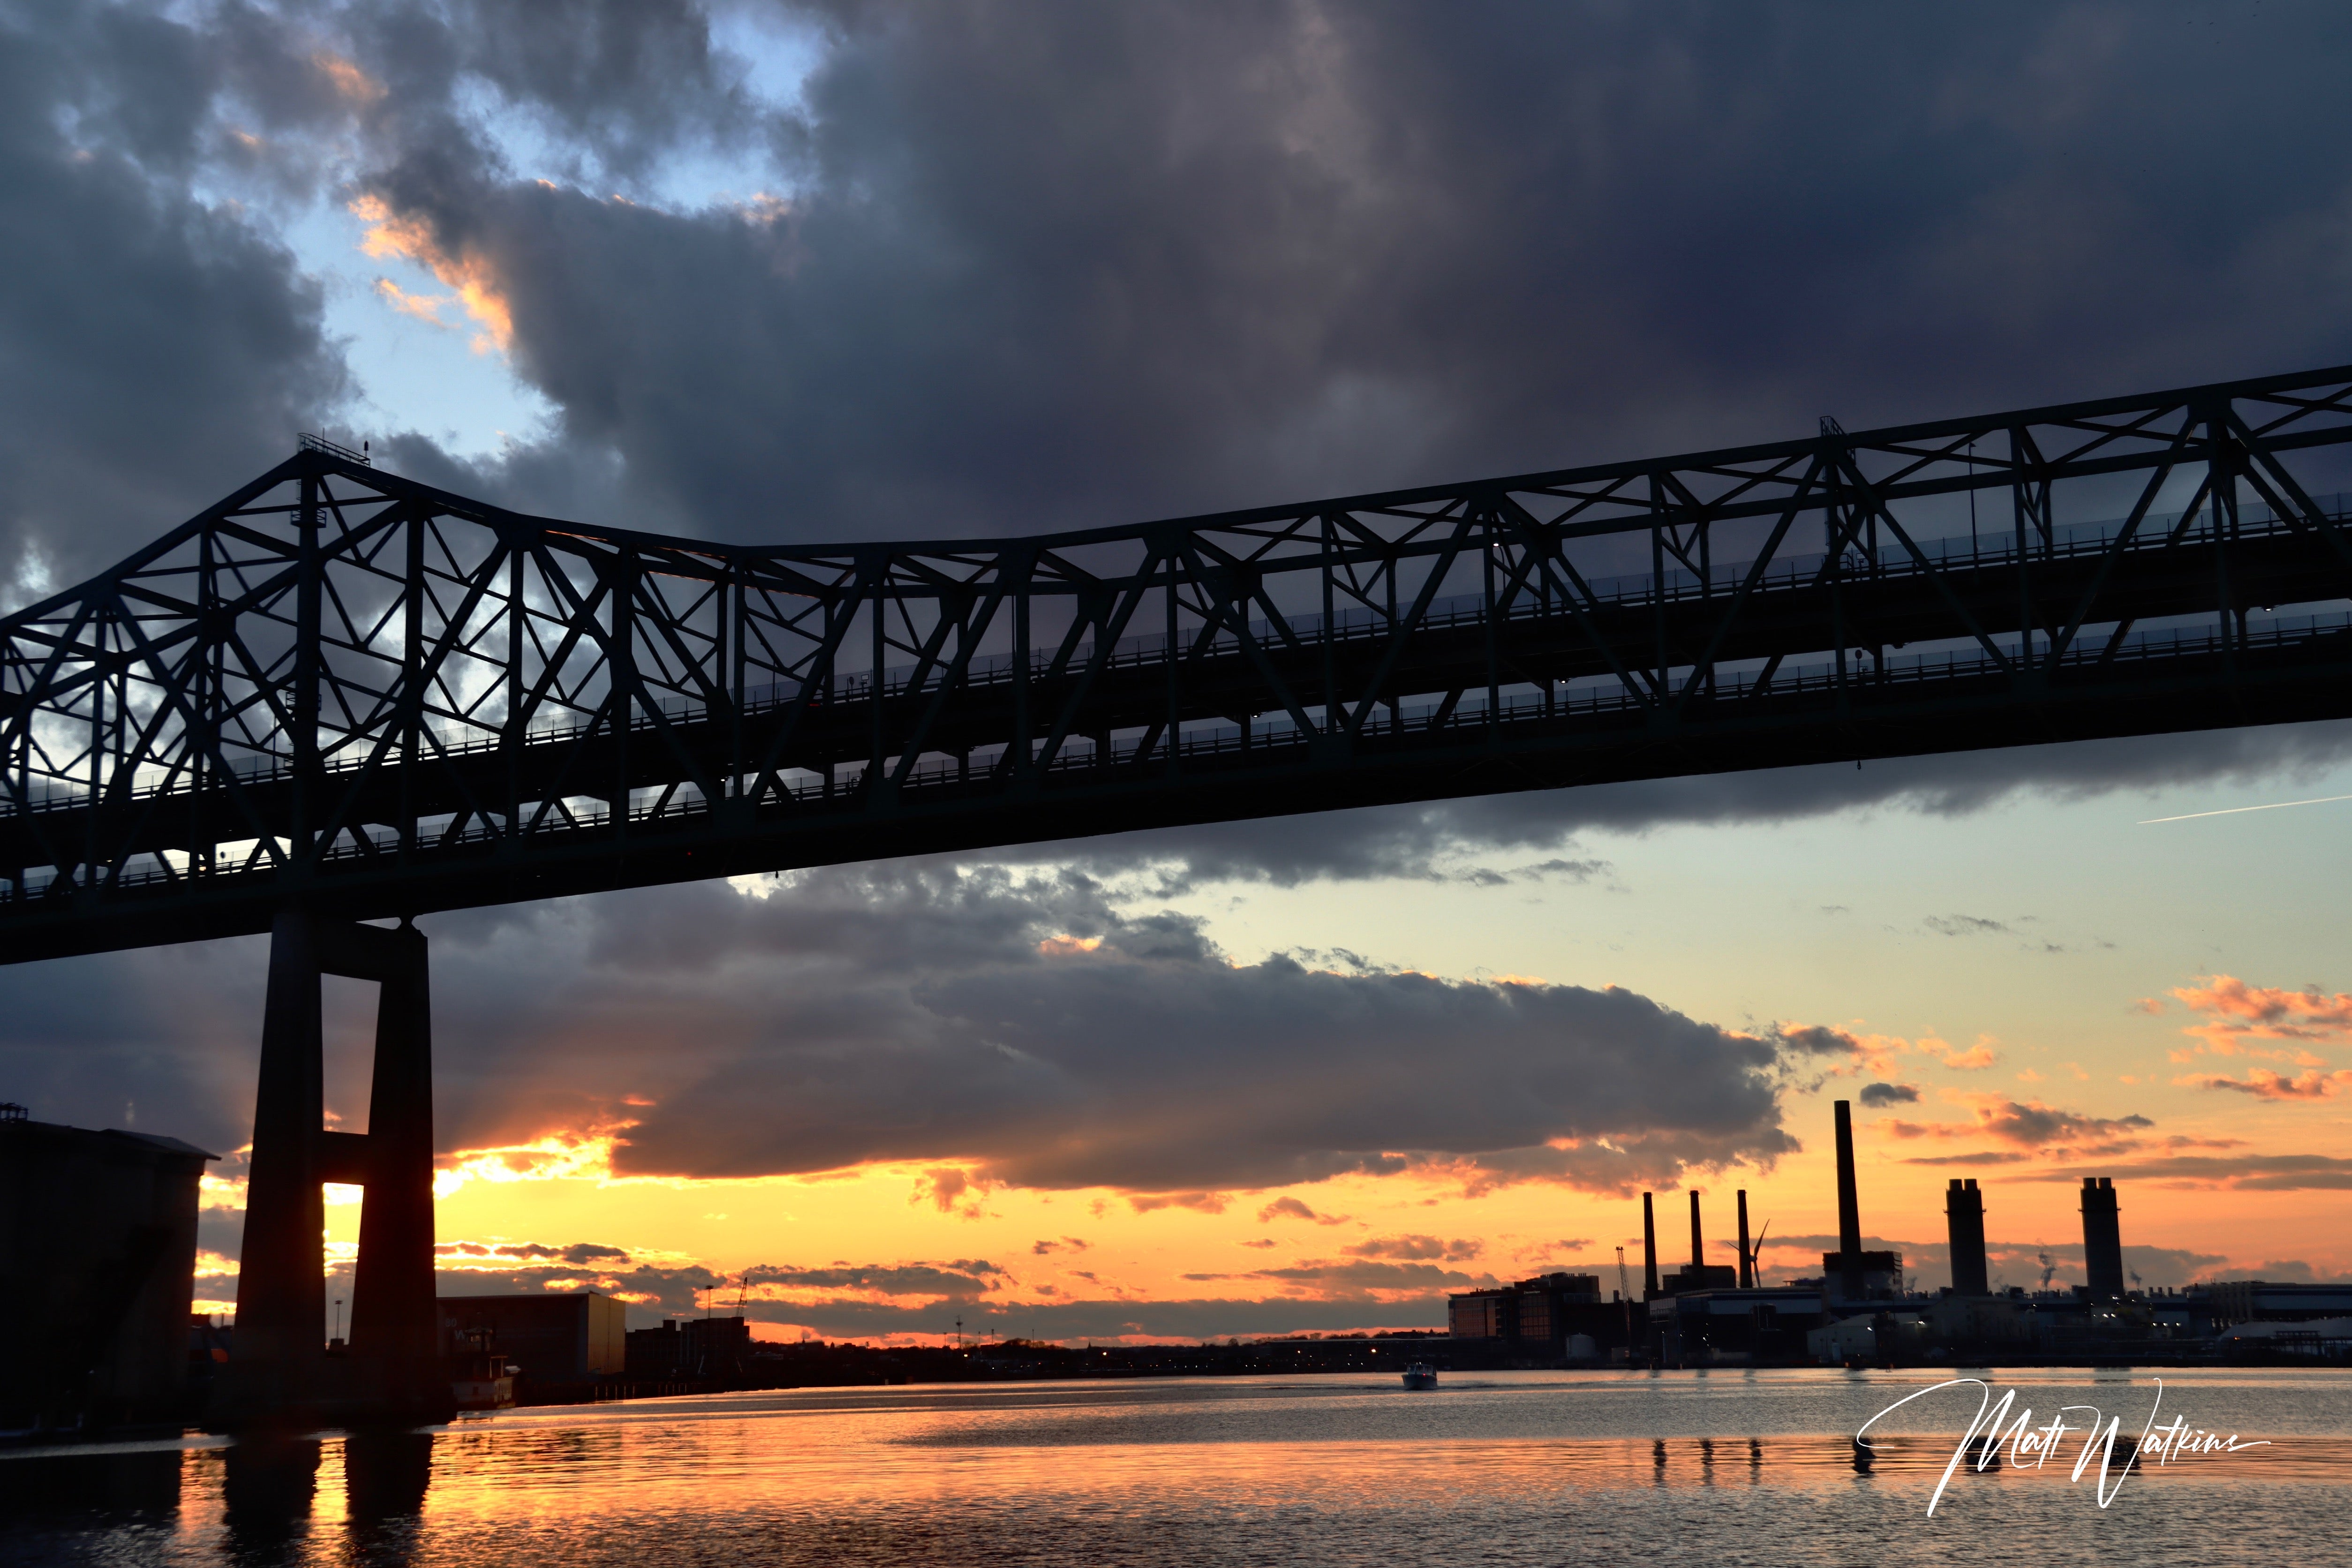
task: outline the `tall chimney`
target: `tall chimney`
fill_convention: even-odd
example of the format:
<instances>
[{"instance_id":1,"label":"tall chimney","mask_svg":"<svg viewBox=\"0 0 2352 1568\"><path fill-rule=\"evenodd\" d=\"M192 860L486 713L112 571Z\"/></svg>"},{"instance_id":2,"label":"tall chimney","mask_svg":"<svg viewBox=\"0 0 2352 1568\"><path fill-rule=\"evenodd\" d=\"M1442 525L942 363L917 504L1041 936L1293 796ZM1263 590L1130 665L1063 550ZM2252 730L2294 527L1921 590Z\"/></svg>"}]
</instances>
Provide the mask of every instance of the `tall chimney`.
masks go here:
<instances>
[{"instance_id":1,"label":"tall chimney","mask_svg":"<svg viewBox=\"0 0 2352 1568\"><path fill-rule=\"evenodd\" d=\"M2084 1178L2082 1207L2087 1279L2090 1294L2095 1299L2119 1299L2124 1293L2124 1275L2120 1247L2118 1204L2111 1178Z\"/></svg>"},{"instance_id":2,"label":"tall chimney","mask_svg":"<svg viewBox=\"0 0 2352 1568\"><path fill-rule=\"evenodd\" d=\"M1864 1286L1861 1256L1861 1235L1852 1127L1851 1101L1841 1100L1834 1102L1834 1120L1840 1230L1840 1267L1843 1300L1858 1301L1864 1295Z\"/></svg>"},{"instance_id":3,"label":"tall chimney","mask_svg":"<svg viewBox=\"0 0 2352 1568\"><path fill-rule=\"evenodd\" d=\"M1645 1191L1643 1196L1644 1235L1643 1241L1644 1301L1659 1294L1659 1284L1653 1194Z\"/></svg>"},{"instance_id":4,"label":"tall chimney","mask_svg":"<svg viewBox=\"0 0 2352 1568\"><path fill-rule=\"evenodd\" d=\"M1692 1254L1690 1274L1695 1289L1703 1282L1704 1247L1700 1209L1701 1200L1700 1193L1695 1189L1689 1191Z\"/></svg>"},{"instance_id":5,"label":"tall chimney","mask_svg":"<svg viewBox=\"0 0 2352 1568\"><path fill-rule=\"evenodd\" d=\"M1982 1199L1976 1179L1951 1178L1947 1194L1948 1229L1953 1291L1958 1296L1983 1296L1990 1293Z\"/></svg>"},{"instance_id":6,"label":"tall chimney","mask_svg":"<svg viewBox=\"0 0 2352 1568\"><path fill-rule=\"evenodd\" d=\"M1746 1190L1742 1189L1737 1193L1738 1221L1738 1272L1739 1287L1743 1289L1752 1289L1754 1285L1747 1197Z\"/></svg>"}]
</instances>

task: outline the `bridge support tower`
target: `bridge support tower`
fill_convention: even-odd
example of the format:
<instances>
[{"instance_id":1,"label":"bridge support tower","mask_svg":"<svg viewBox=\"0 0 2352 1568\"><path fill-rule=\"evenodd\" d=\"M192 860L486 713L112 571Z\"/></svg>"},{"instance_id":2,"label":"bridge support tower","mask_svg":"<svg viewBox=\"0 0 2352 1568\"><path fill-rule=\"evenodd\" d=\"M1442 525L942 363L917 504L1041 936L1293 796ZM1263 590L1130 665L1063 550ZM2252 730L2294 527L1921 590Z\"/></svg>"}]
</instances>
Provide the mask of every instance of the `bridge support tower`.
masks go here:
<instances>
[{"instance_id":1,"label":"bridge support tower","mask_svg":"<svg viewBox=\"0 0 2352 1568\"><path fill-rule=\"evenodd\" d=\"M232 1360L210 1418L219 1426L410 1424L446 1419L452 1414L450 1383L440 1349L434 1268L433 1139L429 987L425 938L406 921L395 929L319 918L289 908L274 921ZM368 1126L363 1135L324 1128L321 977L329 974L375 982L380 986ZM348 1349L329 1347L326 1335L322 1188L326 1182L365 1187Z\"/></svg>"}]
</instances>

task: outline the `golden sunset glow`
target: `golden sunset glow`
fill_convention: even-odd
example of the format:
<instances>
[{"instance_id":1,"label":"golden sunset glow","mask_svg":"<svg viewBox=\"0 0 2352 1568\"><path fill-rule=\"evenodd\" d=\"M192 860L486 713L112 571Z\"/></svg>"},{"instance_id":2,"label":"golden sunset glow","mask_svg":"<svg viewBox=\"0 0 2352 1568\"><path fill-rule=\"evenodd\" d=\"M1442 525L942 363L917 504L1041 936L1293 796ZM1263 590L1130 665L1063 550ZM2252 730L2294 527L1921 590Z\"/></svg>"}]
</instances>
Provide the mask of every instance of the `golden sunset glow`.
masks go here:
<instances>
[{"instance_id":1,"label":"golden sunset glow","mask_svg":"<svg viewBox=\"0 0 2352 1568\"><path fill-rule=\"evenodd\" d=\"M568 1179L592 1182L601 1187L646 1179L618 1177L611 1168L614 1143L631 1122L606 1123L590 1131L553 1131L528 1142L461 1152L436 1170L435 1184L436 1199L447 1200L472 1183L508 1184Z\"/></svg>"},{"instance_id":2,"label":"golden sunset glow","mask_svg":"<svg viewBox=\"0 0 2352 1568\"><path fill-rule=\"evenodd\" d=\"M395 213L381 197L367 194L350 202L348 211L367 226L361 242L362 252L371 258L399 258L423 266L453 292L457 301L481 330L473 342L477 352L507 353L514 338L511 312L488 258L473 251L450 252L442 247L428 221L416 216ZM438 322L435 303L407 293L388 281L379 281L379 290L403 313Z\"/></svg>"}]
</instances>

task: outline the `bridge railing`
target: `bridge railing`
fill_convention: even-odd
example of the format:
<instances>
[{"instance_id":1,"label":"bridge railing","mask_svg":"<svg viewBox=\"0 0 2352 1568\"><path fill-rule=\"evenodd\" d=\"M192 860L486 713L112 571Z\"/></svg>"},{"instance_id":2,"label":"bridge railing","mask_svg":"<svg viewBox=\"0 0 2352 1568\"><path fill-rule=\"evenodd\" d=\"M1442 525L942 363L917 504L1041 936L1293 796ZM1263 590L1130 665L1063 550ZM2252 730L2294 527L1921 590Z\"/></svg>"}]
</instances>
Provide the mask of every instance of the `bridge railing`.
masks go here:
<instances>
[{"instance_id":1,"label":"bridge railing","mask_svg":"<svg viewBox=\"0 0 2352 1568\"><path fill-rule=\"evenodd\" d=\"M1713 563L1707 578L1678 568L1659 574L1632 574L1588 581L1597 602L1619 606L1719 595L1745 582L1753 562ZM1285 617L1288 632L1298 638L1340 642L1386 637L1393 629L1385 616L1364 608ZM2014 531L1999 535L1932 537L1916 542L1936 565L1999 566L2017 554ZM509 742L486 721L457 724L429 720L419 726L430 754L460 757L493 752ZM2059 525L2035 558L2055 560L2098 555L2113 546L2126 519ZM0 795L0 814L78 809L93 796L87 785L29 778L14 795ZM2147 552L2205 540L2216 524L2207 507L2177 536L2183 512L2151 513L2140 521L2127 549ZM1484 595L1457 595L1433 600L1418 625L1433 632L1475 626L1488 618ZM681 698L666 698L631 715L633 731L707 721L725 710ZM1821 552L1778 555L1758 582L1759 589L1785 591L1814 581L1830 557ZM1847 551L1849 573L1896 579L1927 571L1906 547L1885 544L1874 562L1861 550ZM1164 633L1121 637L1104 663L1114 669L1158 665L1168 657ZM193 793L189 769L141 768L126 792L132 800ZM331 736L320 763L331 775L366 766L375 747L373 736ZM2253 540L2290 532L2301 525L2256 502L2242 506L2234 536ZM290 775L293 760L283 752L234 756L230 763L240 783L262 783ZM745 689L740 709L747 718L770 713L799 700L799 683L772 681ZM610 730L609 721L574 721L530 727L520 739L525 746L559 743ZM973 657L962 682L981 689L1007 682L1021 661L1012 655ZM885 669L886 699L937 690L941 674L917 684L918 666ZM1518 622L1566 612L1558 598L1524 595L1504 606L1503 619ZM871 671L847 671L830 681L829 701L865 701L874 689ZM1187 649L1185 657L1231 658L1242 651L1238 637L1223 632ZM1958 653L1893 657L1887 668L1953 668ZM2352 518L2352 497L2338 492L2314 499L2328 517ZM1283 628L1260 616L1248 622L1251 636L1266 645L1282 641ZM2164 646L2163 638L2210 634L2143 631L2131 634L2133 647ZM1050 669L1055 654L1037 648L1027 658L1033 676ZM1603 683L1619 694L1593 699L1603 706L1639 700L1612 680ZM1069 658L1074 666L1092 661L1094 646L1081 642Z\"/></svg>"},{"instance_id":2,"label":"bridge railing","mask_svg":"<svg viewBox=\"0 0 2352 1568\"><path fill-rule=\"evenodd\" d=\"M1900 578L1943 567L2000 567L2017 557L2015 531L1917 539L1925 567L1902 544L1882 544L1874 553L1854 548L1844 552L1847 575ZM1706 575L1681 568L1586 579L1595 602L1615 607L1721 596L1738 589L1755 567L1752 560L1712 563ZM1284 629L1301 639L1373 640L1393 634L1394 625L1383 612L1350 607L1326 617L1318 610L1286 616L1282 627L1263 616L1248 621L1250 635L1263 644L1280 642ZM2112 546L2128 520L2112 519L2056 526L2046 546L2036 537L2027 548L2035 560L2056 561L2099 555ZM2210 508L2201 510L2176 540L2182 512L2151 513L2141 521L2127 549L2143 551L2205 542L2215 527ZM1460 594L1433 598L1417 626L1441 631L1482 624L1489 615L1484 594ZM1756 585L1766 592L1801 586L1818 577L1830 556L1815 552L1776 554ZM1159 663L1166 658L1166 634L1146 632L1113 643L1107 668L1133 668ZM2258 502L2242 506L2234 536L2251 540L2290 532L2299 525ZM977 656L969 663L966 684L984 686L1010 680L1021 661L1013 655ZM1560 598L1540 592L1520 595L1503 607L1503 620L1517 621L1566 613ZM942 677L936 670L919 687L917 665L888 666L883 681L886 697L933 689ZM872 688L870 672L855 671L836 677L834 692L836 700L862 700ZM1235 655L1242 645L1231 632L1221 632L1196 649L1213 658ZM2352 497L2341 492L2314 498L2328 517L2352 519ZM1055 652L1038 648L1028 658L1033 675L1050 668ZM1068 658L1075 666L1093 661L1096 645L1081 641Z\"/></svg>"}]
</instances>

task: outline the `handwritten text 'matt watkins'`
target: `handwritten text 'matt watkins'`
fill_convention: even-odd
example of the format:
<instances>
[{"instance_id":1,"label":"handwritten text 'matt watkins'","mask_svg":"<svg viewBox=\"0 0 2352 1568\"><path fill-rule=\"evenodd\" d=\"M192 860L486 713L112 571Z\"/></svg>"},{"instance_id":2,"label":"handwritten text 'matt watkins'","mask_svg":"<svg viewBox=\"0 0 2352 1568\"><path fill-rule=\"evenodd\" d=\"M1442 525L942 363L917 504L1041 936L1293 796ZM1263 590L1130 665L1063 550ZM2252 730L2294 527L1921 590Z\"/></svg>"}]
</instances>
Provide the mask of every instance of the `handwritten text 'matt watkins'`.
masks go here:
<instances>
[{"instance_id":1,"label":"handwritten text 'matt watkins'","mask_svg":"<svg viewBox=\"0 0 2352 1568\"><path fill-rule=\"evenodd\" d=\"M1964 1461L1981 1471L2001 1463L2015 1468L2044 1468L2073 1432L2083 1434L2069 1479L2079 1483L2095 1454L2099 1466L2096 1488L2098 1507L2108 1508L2134 1467L2152 1463L2161 1466L2204 1455L2236 1452L2269 1444L2194 1428L2179 1415L2161 1427L2157 1424L2163 1394L2162 1379L2157 1379L2157 1395L2138 1438L2123 1437L2123 1456L2116 1458L2121 1417L2104 1417L2096 1405L2063 1405L2047 1422L2037 1425L2032 1407L2018 1407L2016 1390L2003 1390L1996 1400L1990 1384L1979 1378L1948 1380L1915 1392L1884 1408L1859 1429L1854 1442L1867 1451L1869 1429L1894 1411L1916 1400L1960 1387L1975 1387L1979 1393L1979 1409L1956 1445L1927 1510L1932 1517L1950 1479ZM2069 1416L2087 1413L2087 1422L2076 1424Z\"/></svg>"}]
</instances>

